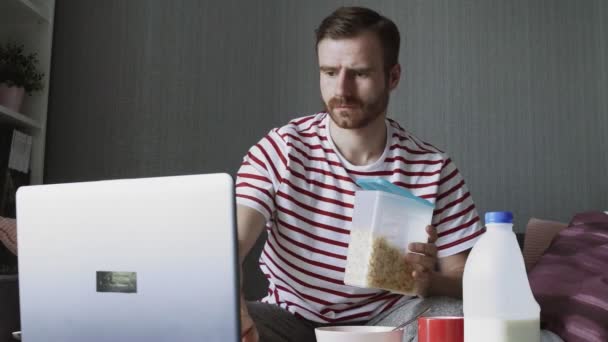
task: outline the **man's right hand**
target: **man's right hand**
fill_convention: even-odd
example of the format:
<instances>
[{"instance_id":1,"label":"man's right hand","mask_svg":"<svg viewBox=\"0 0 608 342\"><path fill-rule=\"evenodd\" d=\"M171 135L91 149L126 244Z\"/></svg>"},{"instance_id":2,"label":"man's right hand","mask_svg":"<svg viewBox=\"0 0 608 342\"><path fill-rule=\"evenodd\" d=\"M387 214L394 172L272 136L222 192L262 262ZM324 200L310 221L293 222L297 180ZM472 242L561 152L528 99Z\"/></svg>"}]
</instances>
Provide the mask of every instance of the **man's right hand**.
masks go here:
<instances>
[{"instance_id":1,"label":"man's right hand","mask_svg":"<svg viewBox=\"0 0 608 342\"><path fill-rule=\"evenodd\" d=\"M248 312L247 308L246 303L243 296L241 294L241 308L240 312L241 326L241 342L259 342L259 335L254 323Z\"/></svg>"}]
</instances>

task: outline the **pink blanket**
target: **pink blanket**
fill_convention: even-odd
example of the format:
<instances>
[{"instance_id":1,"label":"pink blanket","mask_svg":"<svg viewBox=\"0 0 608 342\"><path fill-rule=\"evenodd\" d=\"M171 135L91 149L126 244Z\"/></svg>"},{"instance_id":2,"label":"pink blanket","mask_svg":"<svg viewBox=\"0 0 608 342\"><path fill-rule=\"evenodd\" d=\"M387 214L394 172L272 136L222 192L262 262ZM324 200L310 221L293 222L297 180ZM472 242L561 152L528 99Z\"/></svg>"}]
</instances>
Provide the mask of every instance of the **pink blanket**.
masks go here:
<instances>
[{"instance_id":1,"label":"pink blanket","mask_svg":"<svg viewBox=\"0 0 608 342\"><path fill-rule=\"evenodd\" d=\"M608 215L601 212L587 212L578 214L574 217L569 226L558 233L551 245L528 275L532 290L541 308L541 319L546 329L556 333L565 340L571 342L608 342Z\"/></svg>"}]
</instances>

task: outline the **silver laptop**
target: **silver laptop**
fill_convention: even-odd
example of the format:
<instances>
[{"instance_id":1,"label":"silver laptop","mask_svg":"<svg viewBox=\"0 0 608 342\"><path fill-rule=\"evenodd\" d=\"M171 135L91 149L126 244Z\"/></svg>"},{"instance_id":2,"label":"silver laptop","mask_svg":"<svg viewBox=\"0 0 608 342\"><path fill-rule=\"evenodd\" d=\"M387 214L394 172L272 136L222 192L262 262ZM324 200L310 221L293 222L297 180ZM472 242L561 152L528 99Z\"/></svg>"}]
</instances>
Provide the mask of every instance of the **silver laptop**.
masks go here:
<instances>
[{"instance_id":1,"label":"silver laptop","mask_svg":"<svg viewBox=\"0 0 608 342\"><path fill-rule=\"evenodd\" d=\"M21 319L22 337L25 342L52 341L56 342L137 341L240 341L237 253L233 180L227 174L211 174L20 187L17 196L17 210Z\"/></svg>"}]
</instances>

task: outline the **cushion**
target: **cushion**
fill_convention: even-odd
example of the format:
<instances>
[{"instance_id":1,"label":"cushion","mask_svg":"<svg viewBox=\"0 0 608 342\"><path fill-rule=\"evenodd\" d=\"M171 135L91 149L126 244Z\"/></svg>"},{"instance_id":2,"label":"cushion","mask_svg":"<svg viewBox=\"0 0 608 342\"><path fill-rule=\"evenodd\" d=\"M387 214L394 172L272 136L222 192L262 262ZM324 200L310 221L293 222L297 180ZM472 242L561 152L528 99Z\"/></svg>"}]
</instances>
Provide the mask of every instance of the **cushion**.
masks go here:
<instances>
[{"instance_id":1,"label":"cushion","mask_svg":"<svg viewBox=\"0 0 608 342\"><path fill-rule=\"evenodd\" d=\"M588 212L585 212L575 215L572 219L570 223L572 225L577 225L589 223L608 223L608 211L604 212L598 211L592 211Z\"/></svg>"},{"instance_id":2,"label":"cushion","mask_svg":"<svg viewBox=\"0 0 608 342\"><path fill-rule=\"evenodd\" d=\"M526 267L529 272L532 269L549 246L556 235L563 229L569 225L565 223L554 221L531 218L527 225L525 240L524 239L523 255Z\"/></svg>"},{"instance_id":3,"label":"cushion","mask_svg":"<svg viewBox=\"0 0 608 342\"><path fill-rule=\"evenodd\" d=\"M567 341L603 342L608 341L608 284L608 215L598 212L577 214L572 220L569 226L559 232L552 243L529 274L530 285L535 296L541 307L541 319L543 328L554 332Z\"/></svg>"},{"instance_id":4,"label":"cushion","mask_svg":"<svg viewBox=\"0 0 608 342\"><path fill-rule=\"evenodd\" d=\"M5 218L0 215L0 243L3 243L13 254L17 255L17 242L16 223L14 219Z\"/></svg>"}]
</instances>

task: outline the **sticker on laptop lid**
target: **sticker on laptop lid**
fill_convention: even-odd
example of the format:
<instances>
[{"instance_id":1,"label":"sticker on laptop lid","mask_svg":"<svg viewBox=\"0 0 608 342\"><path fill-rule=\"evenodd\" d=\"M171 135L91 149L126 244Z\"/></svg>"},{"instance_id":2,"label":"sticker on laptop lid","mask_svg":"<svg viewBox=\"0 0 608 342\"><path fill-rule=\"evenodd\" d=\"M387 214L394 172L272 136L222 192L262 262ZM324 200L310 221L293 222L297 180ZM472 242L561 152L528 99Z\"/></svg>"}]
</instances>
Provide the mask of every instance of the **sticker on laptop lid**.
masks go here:
<instances>
[{"instance_id":1,"label":"sticker on laptop lid","mask_svg":"<svg viewBox=\"0 0 608 342\"><path fill-rule=\"evenodd\" d=\"M137 272L125 272L103 271L96 271L96 286L97 292L124 293L137 293Z\"/></svg>"}]
</instances>

